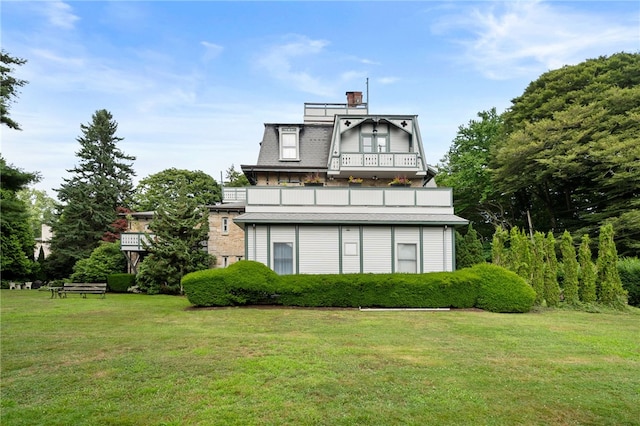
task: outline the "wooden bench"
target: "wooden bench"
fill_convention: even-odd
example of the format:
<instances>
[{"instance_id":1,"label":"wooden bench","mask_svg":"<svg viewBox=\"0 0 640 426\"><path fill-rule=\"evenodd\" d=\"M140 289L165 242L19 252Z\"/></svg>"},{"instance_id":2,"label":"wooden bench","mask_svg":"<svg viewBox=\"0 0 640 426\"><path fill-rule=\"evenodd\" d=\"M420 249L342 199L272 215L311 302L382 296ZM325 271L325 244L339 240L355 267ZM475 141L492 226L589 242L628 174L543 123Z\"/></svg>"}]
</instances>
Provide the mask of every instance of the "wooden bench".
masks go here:
<instances>
[{"instance_id":1,"label":"wooden bench","mask_svg":"<svg viewBox=\"0 0 640 426\"><path fill-rule=\"evenodd\" d=\"M64 283L63 287L58 288L58 297L66 297L66 293L76 293L81 294L84 299L87 294L101 294L103 299L105 297L107 288L107 283Z\"/></svg>"}]
</instances>

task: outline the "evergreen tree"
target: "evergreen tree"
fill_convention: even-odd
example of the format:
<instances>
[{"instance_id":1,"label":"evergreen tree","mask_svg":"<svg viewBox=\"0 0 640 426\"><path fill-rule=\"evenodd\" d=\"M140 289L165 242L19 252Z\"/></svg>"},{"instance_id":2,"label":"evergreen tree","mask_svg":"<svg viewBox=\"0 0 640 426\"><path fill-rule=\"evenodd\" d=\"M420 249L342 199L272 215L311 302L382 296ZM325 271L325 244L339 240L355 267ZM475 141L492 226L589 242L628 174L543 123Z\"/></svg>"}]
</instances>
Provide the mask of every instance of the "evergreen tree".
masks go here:
<instances>
[{"instance_id":1,"label":"evergreen tree","mask_svg":"<svg viewBox=\"0 0 640 426\"><path fill-rule=\"evenodd\" d=\"M578 290L578 272L579 266L576 257L575 248L573 244L573 240L570 233L566 229L562 236L561 243L561 250L564 267L564 301L571 305L575 304L579 301Z\"/></svg>"},{"instance_id":2,"label":"evergreen tree","mask_svg":"<svg viewBox=\"0 0 640 426\"><path fill-rule=\"evenodd\" d=\"M3 279L25 279L29 277L33 269L33 262L35 241L30 224L29 214L26 204L17 197L17 192L23 189L32 182L37 182L39 178L38 173L28 173L7 164L4 158L0 155L0 236L1 240L0 271Z\"/></svg>"},{"instance_id":3,"label":"evergreen tree","mask_svg":"<svg viewBox=\"0 0 640 426\"><path fill-rule=\"evenodd\" d=\"M484 257L482 243L477 233L471 224L468 225L467 233L463 236L456 230L456 267L460 269L472 266L479 263L484 263Z\"/></svg>"},{"instance_id":4,"label":"evergreen tree","mask_svg":"<svg viewBox=\"0 0 640 426\"><path fill-rule=\"evenodd\" d=\"M57 277L68 276L77 260L87 258L97 246L106 232L114 232L111 226L117 219L117 208L121 206L126 207L132 193L132 180L134 173L131 164L135 157L125 155L116 145L124 139L116 136L117 126L110 112L102 109L93 114L91 123L81 126L82 135L77 139L81 148L76 154L80 163L68 171L72 177L65 178L62 187L57 190L60 203L56 217L52 225L53 235L51 246L52 253L48 260L50 273Z\"/></svg>"},{"instance_id":5,"label":"evergreen tree","mask_svg":"<svg viewBox=\"0 0 640 426\"><path fill-rule=\"evenodd\" d=\"M581 241L578 254L580 267L579 280L579 299L584 303L592 303L597 300L596 283L596 277L595 266L592 261L592 255L590 247L590 238L588 234L584 234Z\"/></svg>"},{"instance_id":6,"label":"evergreen tree","mask_svg":"<svg viewBox=\"0 0 640 426\"><path fill-rule=\"evenodd\" d=\"M508 264L508 257L507 252L505 246L509 236L509 232L504 229L500 226L497 226L493 236L491 251L492 259L492 263L498 266L506 267Z\"/></svg>"},{"instance_id":7,"label":"evergreen tree","mask_svg":"<svg viewBox=\"0 0 640 426\"><path fill-rule=\"evenodd\" d=\"M513 227L510 232L510 242L509 269L516 273L529 283L531 283L531 267L532 260L531 245L530 241L524 232L515 227Z\"/></svg>"},{"instance_id":8,"label":"evergreen tree","mask_svg":"<svg viewBox=\"0 0 640 426\"><path fill-rule=\"evenodd\" d=\"M600 285L600 291L598 295L598 299L601 303L614 306L620 304L627 305L627 296L626 292L623 288L617 267L618 257L616 247L614 241L614 232L611 224L606 224L601 227L600 232L597 263L597 281Z\"/></svg>"},{"instance_id":9,"label":"evergreen tree","mask_svg":"<svg viewBox=\"0 0 640 426\"><path fill-rule=\"evenodd\" d=\"M20 66L24 65L27 61L23 59L10 56L6 51L2 50L0 54L0 123L5 125L12 129L21 130L20 125L9 117L10 104L15 100L19 92L19 88L25 85L28 81L15 78L12 74L14 65Z\"/></svg>"},{"instance_id":10,"label":"evergreen tree","mask_svg":"<svg viewBox=\"0 0 640 426\"><path fill-rule=\"evenodd\" d=\"M560 291L557 279L557 271L558 267L555 249L555 239L552 233L548 232L545 244L545 262L546 264L544 278L544 296L547 306L553 307L558 306L559 303Z\"/></svg>"},{"instance_id":11,"label":"evergreen tree","mask_svg":"<svg viewBox=\"0 0 640 426\"><path fill-rule=\"evenodd\" d=\"M229 187L241 187L250 186L250 182L247 178L242 172L236 171L233 163L230 168L226 172L226 181L224 182L224 186Z\"/></svg>"},{"instance_id":12,"label":"evergreen tree","mask_svg":"<svg viewBox=\"0 0 640 426\"><path fill-rule=\"evenodd\" d=\"M532 256L532 267L531 284L536 294L535 305L542 305L544 299L545 277L545 271L547 267L545 260L546 256L545 237L542 232L536 231L534 235L533 251Z\"/></svg>"},{"instance_id":13,"label":"evergreen tree","mask_svg":"<svg viewBox=\"0 0 640 426\"><path fill-rule=\"evenodd\" d=\"M182 292L181 279L187 273L209 268L213 258L203 249L202 242L207 241L209 228L208 219L208 210L204 207L198 205L197 200L188 196L185 184L179 185L177 198L164 200L158 207L149 228L156 236L147 249L150 254L145 258L140 267L137 279L138 286L149 294L165 293L174 294Z\"/></svg>"}]
</instances>

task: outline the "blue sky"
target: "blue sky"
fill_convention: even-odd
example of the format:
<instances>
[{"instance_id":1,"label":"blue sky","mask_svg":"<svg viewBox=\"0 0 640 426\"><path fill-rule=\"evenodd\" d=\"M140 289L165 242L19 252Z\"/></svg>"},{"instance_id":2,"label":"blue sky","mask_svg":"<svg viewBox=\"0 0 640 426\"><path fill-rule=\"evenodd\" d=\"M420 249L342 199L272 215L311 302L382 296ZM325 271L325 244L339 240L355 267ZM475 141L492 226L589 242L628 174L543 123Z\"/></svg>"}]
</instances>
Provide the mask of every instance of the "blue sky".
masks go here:
<instances>
[{"instance_id":1,"label":"blue sky","mask_svg":"<svg viewBox=\"0 0 640 426\"><path fill-rule=\"evenodd\" d=\"M29 62L16 70L16 76L29 81L11 110L11 117L22 125L23 132L1 127L2 154L8 162L27 171L39 171L44 178L35 188L46 190L52 197L76 159L81 124L88 124L94 111L107 108L119 125L120 147L126 154L136 156L134 181L171 167L205 171L217 180L233 163L238 171L241 164L256 164L264 122L302 122L303 102L344 102L346 91L365 91L368 77L370 112L378 114L418 114L428 163L437 164L449 148L459 126L467 124L478 112L496 107L500 113L537 77L549 70L622 51L640 52L640 1L527 1L295 2L143 1L124 2L3 1L0 5L2 49Z\"/></svg>"}]
</instances>

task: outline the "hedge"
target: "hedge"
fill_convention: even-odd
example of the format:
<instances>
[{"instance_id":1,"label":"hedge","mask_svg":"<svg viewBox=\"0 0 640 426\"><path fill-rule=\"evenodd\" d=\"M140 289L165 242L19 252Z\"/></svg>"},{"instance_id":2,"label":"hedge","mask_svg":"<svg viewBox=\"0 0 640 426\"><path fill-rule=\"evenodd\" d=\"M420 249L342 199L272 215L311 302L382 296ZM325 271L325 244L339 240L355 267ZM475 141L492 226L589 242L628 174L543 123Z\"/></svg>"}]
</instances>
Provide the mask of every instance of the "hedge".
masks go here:
<instances>
[{"instance_id":1,"label":"hedge","mask_svg":"<svg viewBox=\"0 0 640 426\"><path fill-rule=\"evenodd\" d=\"M134 286L136 277L134 274L118 273L120 274L111 274L107 276L107 283L109 291L119 293L126 293L130 287Z\"/></svg>"},{"instance_id":2,"label":"hedge","mask_svg":"<svg viewBox=\"0 0 640 426\"><path fill-rule=\"evenodd\" d=\"M628 304L633 306L640 307L640 258L633 258L625 257L618 260L617 266L619 274L624 290L626 290L628 294Z\"/></svg>"},{"instance_id":3,"label":"hedge","mask_svg":"<svg viewBox=\"0 0 640 426\"><path fill-rule=\"evenodd\" d=\"M464 308L477 307L496 312L526 312L531 309L536 293L523 279L501 267L486 264L451 272L440 272L421 274L359 274L291 275L279 276L263 264L245 260L236 263L225 269L213 269L186 274L181 281L189 302L196 306L224 306L267 303L289 306L322 307L377 307L400 308L441 307Z\"/></svg>"}]
</instances>

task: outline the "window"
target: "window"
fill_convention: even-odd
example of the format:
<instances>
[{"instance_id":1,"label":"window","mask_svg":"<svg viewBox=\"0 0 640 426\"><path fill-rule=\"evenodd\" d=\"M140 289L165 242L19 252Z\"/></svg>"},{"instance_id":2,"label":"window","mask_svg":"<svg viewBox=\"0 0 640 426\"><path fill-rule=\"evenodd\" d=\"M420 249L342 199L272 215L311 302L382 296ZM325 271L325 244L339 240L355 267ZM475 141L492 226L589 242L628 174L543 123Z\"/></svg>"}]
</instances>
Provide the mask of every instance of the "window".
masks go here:
<instances>
[{"instance_id":1,"label":"window","mask_svg":"<svg viewBox=\"0 0 640 426\"><path fill-rule=\"evenodd\" d=\"M280 139L280 159L292 161L299 160L299 128L295 127L279 127Z\"/></svg>"},{"instance_id":2,"label":"window","mask_svg":"<svg viewBox=\"0 0 640 426\"><path fill-rule=\"evenodd\" d=\"M358 247L357 243L353 242L345 242L344 245L344 255L347 256L357 256L358 254Z\"/></svg>"},{"instance_id":3,"label":"window","mask_svg":"<svg viewBox=\"0 0 640 426\"><path fill-rule=\"evenodd\" d=\"M221 233L224 235L228 235L229 231L229 219L228 217L224 217L222 218L221 229Z\"/></svg>"},{"instance_id":4,"label":"window","mask_svg":"<svg viewBox=\"0 0 640 426\"><path fill-rule=\"evenodd\" d=\"M376 133L372 134L362 134L362 152L369 153L384 152L388 152L388 135L384 134L379 134Z\"/></svg>"},{"instance_id":5,"label":"window","mask_svg":"<svg viewBox=\"0 0 640 426\"><path fill-rule=\"evenodd\" d=\"M398 272L405 273L417 273L417 253L416 244L409 244L399 243L397 246Z\"/></svg>"},{"instance_id":6,"label":"window","mask_svg":"<svg viewBox=\"0 0 640 426\"><path fill-rule=\"evenodd\" d=\"M222 265L223 267L227 267L229 265L228 260L228 256L223 256L222 259Z\"/></svg>"},{"instance_id":7,"label":"window","mask_svg":"<svg viewBox=\"0 0 640 426\"><path fill-rule=\"evenodd\" d=\"M274 243L274 271L280 275L284 275L293 274L293 243Z\"/></svg>"}]
</instances>

